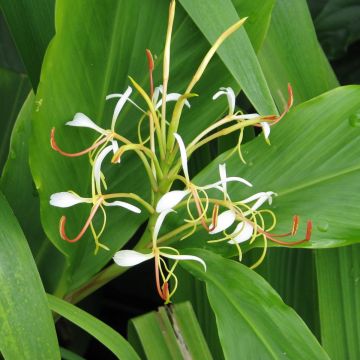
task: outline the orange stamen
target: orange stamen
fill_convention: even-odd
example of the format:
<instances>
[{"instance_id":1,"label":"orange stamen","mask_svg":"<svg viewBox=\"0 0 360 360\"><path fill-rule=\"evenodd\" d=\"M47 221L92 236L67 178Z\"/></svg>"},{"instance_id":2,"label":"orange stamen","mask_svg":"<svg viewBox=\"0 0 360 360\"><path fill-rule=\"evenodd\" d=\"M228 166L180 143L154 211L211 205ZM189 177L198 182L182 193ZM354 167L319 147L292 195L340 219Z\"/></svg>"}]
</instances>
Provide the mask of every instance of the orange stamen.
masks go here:
<instances>
[{"instance_id":1,"label":"orange stamen","mask_svg":"<svg viewBox=\"0 0 360 360\"><path fill-rule=\"evenodd\" d=\"M95 149L109 139L106 137L103 138L99 141L93 144L93 145L86 149L82 151L75 153L71 153L65 152L58 147L55 140L55 128L52 128L51 133L50 142L52 149L60 153L61 155L69 157L76 157L81 156Z\"/></svg>"},{"instance_id":2,"label":"orange stamen","mask_svg":"<svg viewBox=\"0 0 360 360\"><path fill-rule=\"evenodd\" d=\"M146 53L148 64L149 72L150 90L150 98L154 97L153 96L154 90L153 80L153 76L154 64L153 57L150 50L148 49L146 49Z\"/></svg>"},{"instance_id":3,"label":"orange stamen","mask_svg":"<svg viewBox=\"0 0 360 360\"><path fill-rule=\"evenodd\" d=\"M164 282L162 289L163 294L163 298L165 301L169 301L169 295L170 297L169 291L169 287L168 282Z\"/></svg>"},{"instance_id":4,"label":"orange stamen","mask_svg":"<svg viewBox=\"0 0 360 360\"><path fill-rule=\"evenodd\" d=\"M271 120L273 121L268 124L271 126L279 122L287 113L293 105L293 91L291 86L289 82L288 87L288 95L289 93L288 100L286 106L284 110L279 116L273 115L272 115L261 117L261 119L266 120ZM261 125L259 124L257 124L254 126L261 127Z\"/></svg>"},{"instance_id":5,"label":"orange stamen","mask_svg":"<svg viewBox=\"0 0 360 360\"><path fill-rule=\"evenodd\" d=\"M162 289L161 288L160 283L159 266L158 261L159 263L158 255L154 257L155 263L155 273L156 285L157 291L162 300L166 301L166 297L164 297L164 294Z\"/></svg>"},{"instance_id":6,"label":"orange stamen","mask_svg":"<svg viewBox=\"0 0 360 360\"><path fill-rule=\"evenodd\" d=\"M79 233L75 238L71 239L67 236L65 231L66 217L64 216L61 217L59 225L61 238L66 241L72 243L74 243L81 239L84 234L89 226L96 213L98 209L101 204L101 201L100 201L92 207L91 211L87 220L83 227Z\"/></svg>"},{"instance_id":7,"label":"orange stamen","mask_svg":"<svg viewBox=\"0 0 360 360\"><path fill-rule=\"evenodd\" d=\"M213 209L212 218L212 223L210 227L209 225L209 230L212 231L217 225L218 215L219 205L217 204L215 204Z\"/></svg>"},{"instance_id":8,"label":"orange stamen","mask_svg":"<svg viewBox=\"0 0 360 360\"><path fill-rule=\"evenodd\" d=\"M201 200L200 199L196 189L191 189L192 194L194 198L194 200L200 220L202 225L206 231L210 231L209 227L207 225L205 220L203 216L203 210L200 203Z\"/></svg>"}]
</instances>

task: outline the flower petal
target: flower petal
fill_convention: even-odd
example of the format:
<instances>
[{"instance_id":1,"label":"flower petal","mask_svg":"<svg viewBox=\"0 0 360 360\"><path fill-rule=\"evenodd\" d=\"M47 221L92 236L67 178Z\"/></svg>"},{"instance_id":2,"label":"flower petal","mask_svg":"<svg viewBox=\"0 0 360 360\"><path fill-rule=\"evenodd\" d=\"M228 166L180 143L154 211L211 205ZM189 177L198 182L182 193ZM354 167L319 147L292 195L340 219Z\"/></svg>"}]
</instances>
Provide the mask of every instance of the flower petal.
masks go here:
<instances>
[{"instance_id":1,"label":"flower petal","mask_svg":"<svg viewBox=\"0 0 360 360\"><path fill-rule=\"evenodd\" d=\"M72 192L57 192L59 193L55 193L50 196L50 205L63 208L70 207L77 204L82 203L91 203L93 199L89 198L83 198Z\"/></svg>"},{"instance_id":2,"label":"flower petal","mask_svg":"<svg viewBox=\"0 0 360 360\"><path fill-rule=\"evenodd\" d=\"M223 164L219 164L219 172L221 181L222 189L223 187L223 192L226 196L227 194L227 186L226 177L227 179L226 172L226 165L225 163Z\"/></svg>"},{"instance_id":3,"label":"flower petal","mask_svg":"<svg viewBox=\"0 0 360 360\"><path fill-rule=\"evenodd\" d=\"M161 256L175 260L191 260L196 261L202 264L204 268L205 272L206 270L206 263L200 258L196 256L190 255L174 255L168 254L161 252L160 254Z\"/></svg>"},{"instance_id":4,"label":"flower petal","mask_svg":"<svg viewBox=\"0 0 360 360\"><path fill-rule=\"evenodd\" d=\"M116 140L111 140L112 148L114 155L115 155L119 148L118 143ZM120 163L121 159L120 158L120 156L116 162L119 163Z\"/></svg>"},{"instance_id":5,"label":"flower petal","mask_svg":"<svg viewBox=\"0 0 360 360\"><path fill-rule=\"evenodd\" d=\"M122 201L115 201L113 202L106 202L105 205L108 206L119 206L127 209L135 213L141 213L141 209L129 203Z\"/></svg>"},{"instance_id":6,"label":"flower petal","mask_svg":"<svg viewBox=\"0 0 360 360\"><path fill-rule=\"evenodd\" d=\"M159 87L155 87L153 96L153 100L152 98L154 104L158 102L159 96L161 92L162 95L163 90L163 86L161 85L157 86Z\"/></svg>"},{"instance_id":7,"label":"flower petal","mask_svg":"<svg viewBox=\"0 0 360 360\"><path fill-rule=\"evenodd\" d=\"M231 234L232 240L228 241L228 243L232 244L245 242L251 238L253 234L254 229L252 225L250 223L246 222L240 222L236 227L235 231Z\"/></svg>"},{"instance_id":8,"label":"flower petal","mask_svg":"<svg viewBox=\"0 0 360 360\"><path fill-rule=\"evenodd\" d=\"M132 87L131 89L130 85L118 101L115 107L112 120L111 129L113 131L114 131L117 119L122 109L129 97L132 91Z\"/></svg>"},{"instance_id":9,"label":"flower petal","mask_svg":"<svg viewBox=\"0 0 360 360\"><path fill-rule=\"evenodd\" d=\"M166 96L166 102L175 101L177 101L181 96L181 94L177 93L171 93ZM160 99L156 104L155 109L159 109L162 105L162 99ZM185 100L185 104L189 109L191 106L188 100Z\"/></svg>"},{"instance_id":10,"label":"flower petal","mask_svg":"<svg viewBox=\"0 0 360 360\"><path fill-rule=\"evenodd\" d=\"M251 212L256 210L267 201L268 201L269 205L273 204L272 203L272 195L276 196L277 194L271 191L267 192L260 192L249 197L241 201L243 203L248 203L255 200L257 201L252 205L251 210L249 210L243 213L244 216L248 216Z\"/></svg>"},{"instance_id":11,"label":"flower petal","mask_svg":"<svg viewBox=\"0 0 360 360\"><path fill-rule=\"evenodd\" d=\"M189 194L189 190L176 190L165 193L162 197L161 197L157 204L156 208L156 212L160 213L166 210L172 209L174 207L187 195Z\"/></svg>"},{"instance_id":12,"label":"flower petal","mask_svg":"<svg viewBox=\"0 0 360 360\"><path fill-rule=\"evenodd\" d=\"M108 153L112 151L113 147L114 146L110 145L106 147L97 155L97 156L94 162L93 171L96 187L98 193L101 193L101 166L104 159L108 154Z\"/></svg>"},{"instance_id":13,"label":"flower petal","mask_svg":"<svg viewBox=\"0 0 360 360\"><path fill-rule=\"evenodd\" d=\"M174 133L174 136L177 142L179 147L182 165L185 177L189 182L190 180L188 170L187 160L186 149L183 141L180 135L176 133Z\"/></svg>"},{"instance_id":14,"label":"flower petal","mask_svg":"<svg viewBox=\"0 0 360 360\"><path fill-rule=\"evenodd\" d=\"M160 229L165 218L167 214L171 212L175 212L175 211L171 209L168 209L160 213L157 219L154 227L153 238L153 239L154 244L157 240Z\"/></svg>"},{"instance_id":15,"label":"flower petal","mask_svg":"<svg viewBox=\"0 0 360 360\"><path fill-rule=\"evenodd\" d=\"M219 215L217 219L217 224L213 230L209 231L209 234L215 234L224 231L234 223L236 216L235 212L232 210L226 210ZM213 224L209 227L212 228Z\"/></svg>"},{"instance_id":16,"label":"flower petal","mask_svg":"<svg viewBox=\"0 0 360 360\"><path fill-rule=\"evenodd\" d=\"M236 99L235 93L234 92L232 88L228 87L226 88L222 87L213 97L212 99L215 100L222 95L226 95L227 97L229 108L229 112L230 114L234 114Z\"/></svg>"},{"instance_id":17,"label":"flower petal","mask_svg":"<svg viewBox=\"0 0 360 360\"><path fill-rule=\"evenodd\" d=\"M113 93L115 94L110 94L106 96L106 100L108 100L116 98L120 98L124 95L123 94ZM128 103L129 102L142 112L145 113L147 112L132 100L133 99L127 98Z\"/></svg>"},{"instance_id":18,"label":"flower petal","mask_svg":"<svg viewBox=\"0 0 360 360\"><path fill-rule=\"evenodd\" d=\"M106 134L106 130L103 129L97 125L88 117L85 114L81 113L76 113L72 121L66 122L66 125L70 126L81 127L85 127L93 129L98 132L102 134Z\"/></svg>"},{"instance_id":19,"label":"flower petal","mask_svg":"<svg viewBox=\"0 0 360 360\"><path fill-rule=\"evenodd\" d=\"M141 263L150 259L154 257L154 254L150 253L151 254L145 254L132 250L123 250L116 252L114 256L113 257L114 262L118 265L124 267L130 267Z\"/></svg>"},{"instance_id":20,"label":"flower petal","mask_svg":"<svg viewBox=\"0 0 360 360\"><path fill-rule=\"evenodd\" d=\"M205 190L213 188L218 188L219 185L223 185L224 182L240 182L250 187L252 187L252 184L246 180L240 177L229 177L224 179L223 179L214 183L200 187L201 188Z\"/></svg>"},{"instance_id":21,"label":"flower petal","mask_svg":"<svg viewBox=\"0 0 360 360\"><path fill-rule=\"evenodd\" d=\"M262 127L265 139L268 140L270 133L270 126L268 122L260 122L260 123Z\"/></svg>"}]
</instances>

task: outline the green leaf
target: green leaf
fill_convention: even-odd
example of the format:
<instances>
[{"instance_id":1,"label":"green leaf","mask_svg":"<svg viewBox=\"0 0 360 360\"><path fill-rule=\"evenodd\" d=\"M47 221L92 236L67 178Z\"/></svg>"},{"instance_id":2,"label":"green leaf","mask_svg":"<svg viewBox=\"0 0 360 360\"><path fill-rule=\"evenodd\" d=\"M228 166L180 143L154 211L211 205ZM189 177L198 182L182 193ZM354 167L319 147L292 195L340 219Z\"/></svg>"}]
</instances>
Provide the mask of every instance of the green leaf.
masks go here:
<instances>
[{"instance_id":1,"label":"green leaf","mask_svg":"<svg viewBox=\"0 0 360 360\"><path fill-rule=\"evenodd\" d=\"M241 164L237 156L233 156L227 163L228 174L232 176L240 175L252 183L251 194L261 191L275 191L278 195L274 200L272 209L277 217L276 233L288 232L295 214L299 215L302 220L299 230L299 237L304 237L305 221L310 218L314 224L311 241L302 245L309 248L324 248L348 245L359 241L359 226L357 214L359 200L357 196L360 171L359 161L360 151L358 144L359 132L360 106L359 102L360 86L349 86L338 88L297 106L277 125L271 130L271 146L267 145L262 136L246 144L242 148L247 164ZM197 184L207 183L218 178L218 164L224 162L225 153L195 178ZM236 193L236 197L245 198L251 192L243 186L235 185L230 188L230 194Z\"/></svg>"},{"instance_id":2,"label":"green leaf","mask_svg":"<svg viewBox=\"0 0 360 360\"><path fill-rule=\"evenodd\" d=\"M269 85L272 94L278 106L282 109L286 102L287 96L287 83L291 83L294 93L294 98L295 102L305 101L314 97L337 86L338 84L333 72L318 42L314 29L310 14L305 0L298 0L290 2L285 0L278 0L273 10L271 24L262 48L259 53L259 60Z\"/></svg>"},{"instance_id":3,"label":"green leaf","mask_svg":"<svg viewBox=\"0 0 360 360\"><path fill-rule=\"evenodd\" d=\"M193 254L203 259L207 265L207 272L192 262L182 262L181 266L192 273L195 277L205 282L210 303L214 311L217 321L220 340L224 351L225 358L230 359L244 358L269 359L289 358L298 359L329 359L326 354L302 320L291 308L284 304L279 296L263 278L245 266L235 261L229 260L205 250L192 250Z\"/></svg>"},{"instance_id":4,"label":"green leaf","mask_svg":"<svg viewBox=\"0 0 360 360\"><path fill-rule=\"evenodd\" d=\"M1 326L0 349L5 359L59 359L60 355L57 343L55 329L38 272L25 238L17 221L4 197L0 193L0 241L1 245L0 260L0 281L1 285L0 308L0 320Z\"/></svg>"},{"instance_id":5,"label":"green leaf","mask_svg":"<svg viewBox=\"0 0 360 360\"><path fill-rule=\"evenodd\" d=\"M345 359L354 360L360 357L359 339L360 329L360 267L359 263L360 251L360 246L359 244L339 249L331 249L324 251L317 251L316 257L317 275L319 294L319 302L321 326L321 336L323 345L332 359L336 360Z\"/></svg>"},{"instance_id":6,"label":"green leaf","mask_svg":"<svg viewBox=\"0 0 360 360\"><path fill-rule=\"evenodd\" d=\"M119 358L126 360L139 359L138 355L136 353L126 340L118 333L110 327L90 314L71 304L63 300L49 294L47 294L50 308L55 312L83 329L93 336Z\"/></svg>"},{"instance_id":7,"label":"green leaf","mask_svg":"<svg viewBox=\"0 0 360 360\"><path fill-rule=\"evenodd\" d=\"M258 112L262 114L272 114L277 113L277 111L266 82L254 50L244 28L240 28L237 32L232 35L220 48L218 51L220 57ZM220 33L239 20L236 10L230 0L214 0L210 2L196 2L189 0L181 0L179 1L211 44L214 42ZM237 56L240 48L241 50L241 56Z\"/></svg>"},{"instance_id":8,"label":"green leaf","mask_svg":"<svg viewBox=\"0 0 360 360\"><path fill-rule=\"evenodd\" d=\"M63 256L54 247L51 242L47 239L41 226L39 208L39 198L33 182L28 161L29 153L29 140L31 136L31 116L35 99L35 95L31 92L25 102L18 116L12 132L9 156L4 167L0 181L0 188L13 210L20 224L28 242L42 278L43 283L47 291L55 291L64 263ZM51 263L47 260L51 258Z\"/></svg>"},{"instance_id":9,"label":"green leaf","mask_svg":"<svg viewBox=\"0 0 360 360\"><path fill-rule=\"evenodd\" d=\"M0 5L3 11L13 37L22 59L29 75L33 88L36 89L39 79L40 71L45 51L54 33L54 0L35 0L30 2L25 0L20 0L15 2L10 0L0 0Z\"/></svg>"},{"instance_id":10,"label":"green leaf","mask_svg":"<svg viewBox=\"0 0 360 360\"><path fill-rule=\"evenodd\" d=\"M185 303L161 307L158 312L152 312L141 316L131 320L129 324L129 338L134 347L140 352L149 360L154 359L180 359L212 359L212 358L191 305L187 302Z\"/></svg>"}]
</instances>

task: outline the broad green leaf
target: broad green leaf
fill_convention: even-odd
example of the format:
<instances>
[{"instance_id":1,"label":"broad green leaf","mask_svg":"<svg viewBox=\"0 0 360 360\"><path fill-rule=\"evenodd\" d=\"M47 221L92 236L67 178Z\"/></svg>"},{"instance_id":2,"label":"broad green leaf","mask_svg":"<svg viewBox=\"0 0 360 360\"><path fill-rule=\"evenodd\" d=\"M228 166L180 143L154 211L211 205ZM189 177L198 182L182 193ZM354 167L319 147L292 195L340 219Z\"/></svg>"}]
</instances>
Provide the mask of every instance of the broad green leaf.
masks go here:
<instances>
[{"instance_id":1,"label":"broad green leaf","mask_svg":"<svg viewBox=\"0 0 360 360\"><path fill-rule=\"evenodd\" d=\"M140 359L136 353L126 340L118 333L109 326L83 310L63 300L49 294L48 295L48 300L50 308L56 313L67 319L89 333L110 350L115 355L119 358L125 360Z\"/></svg>"},{"instance_id":2,"label":"broad green leaf","mask_svg":"<svg viewBox=\"0 0 360 360\"><path fill-rule=\"evenodd\" d=\"M221 46L218 52L220 57L258 112L262 114L272 114L278 112L272 98L254 50L244 28L241 28ZM189 0L181 0L179 1L211 44L213 43L221 32L239 20L235 7L230 0L214 0L210 2L196 2ZM237 55L241 48L241 56Z\"/></svg>"},{"instance_id":3,"label":"broad green leaf","mask_svg":"<svg viewBox=\"0 0 360 360\"><path fill-rule=\"evenodd\" d=\"M143 315L131 320L128 327L130 341L143 357L150 360L170 359L212 359L212 358L190 303L183 303L181 304L171 305L160 308L158 312L153 312Z\"/></svg>"},{"instance_id":4,"label":"broad green leaf","mask_svg":"<svg viewBox=\"0 0 360 360\"><path fill-rule=\"evenodd\" d=\"M45 288L49 291L55 291L57 286L58 278L61 274L64 265L63 257L46 237L42 229L40 219L39 198L32 180L28 161L29 153L28 145L31 134L31 116L35 98L34 94L30 93L23 106L18 116L12 132L9 155L3 170L0 182L0 188L13 210L25 234L43 281ZM47 260L51 258L51 263Z\"/></svg>"},{"instance_id":5,"label":"broad green leaf","mask_svg":"<svg viewBox=\"0 0 360 360\"><path fill-rule=\"evenodd\" d=\"M329 65L317 40L310 14L305 0L296 0L291 2L284 0L278 0L272 13L272 18L269 30L263 45L259 53L259 60L270 88L272 94L278 106L282 108L286 102L287 96L287 83L291 83L294 91L294 98L296 102L310 99L337 86L337 81Z\"/></svg>"},{"instance_id":6,"label":"broad green leaf","mask_svg":"<svg viewBox=\"0 0 360 360\"><path fill-rule=\"evenodd\" d=\"M299 215L302 221L299 230L299 238L303 237L307 218L313 221L313 229L311 241L302 246L310 248L324 248L348 245L359 241L359 224L357 215L360 169L358 160L360 156L359 138L360 132L359 122L360 116L360 86L348 86L338 88L297 106L277 125L271 130L271 146L267 145L261 136L242 147L247 163L242 165L236 155L227 161L227 174L240 175L252 183L251 194L261 191L275 191L278 195L274 200L272 209L277 217L276 234L290 231L293 214ZM226 154L221 156L195 178L196 183L201 184L218 178L218 164L223 162ZM244 186L235 185L230 188L230 194L236 193L236 197L244 198L251 193Z\"/></svg>"},{"instance_id":7,"label":"broad green leaf","mask_svg":"<svg viewBox=\"0 0 360 360\"><path fill-rule=\"evenodd\" d=\"M359 264L360 250L359 244L339 249L329 249L325 251L317 251L316 256L317 277L319 293L319 302L321 326L321 337L323 345L332 359L337 360L345 359L354 360L360 357L359 339L360 329L360 268Z\"/></svg>"},{"instance_id":8,"label":"broad green leaf","mask_svg":"<svg viewBox=\"0 0 360 360\"><path fill-rule=\"evenodd\" d=\"M205 250L193 250L192 253L202 258L207 264L207 272L192 262L182 262L181 266L188 270L197 278L205 282L210 303L214 311L217 321L220 340L224 351L225 358L230 359L244 358L259 359L278 359L282 358L301 359L328 359L328 357L315 338L298 315L282 301L280 297L263 278L242 264L222 257Z\"/></svg>"},{"instance_id":9,"label":"broad green leaf","mask_svg":"<svg viewBox=\"0 0 360 360\"><path fill-rule=\"evenodd\" d=\"M69 236L75 235L83 225L90 211L89 207L83 204L63 211L49 207L49 198L52 193L71 189L83 196L88 196L90 189L90 167L86 157L73 159L64 158L50 149L49 140L51 128L56 126L56 140L65 151L77 151L85 148L91 144L96 135L88 129L76 129L64 126L65 122L71 120L76 112L84 112L101 126L109 127L114 102L105 103L105 96L110 93L123 92L129 84L126 76L131 75L147 89L147 69L145 49L150 48L155 56L155 84L159 84L161 76L161 61L167 21L168 1L145 0L140 9L132 2L118 2L111 0L100 3L93 0L86 3L76 3L66 0L58 0L56 7L56 34L46 54L36 100L37 106L34 113L33 132L30 160L33 176L40 194L42 219L46 234L56 247L67 256L70 269L62 280L74 289L86 281L109 261L114 252L126 243L146 217L145 209L140 217L119 209L109 209L107 226L101 240L111 248L109 252L101 251L94 257L94 241L89 233L77 244L69 244L59 238L58 223L61 215L66 214ZM185 12L178 5L173 34L169 91L183 92L210 45L200 33ZM227 105L226 100L212 101L211 96L222 86L237 86L220 60L216 56L194 90L202 96L191 101L191 110L186 110L180 129L187 141L223 113ZM149 197L146 185L145 173L136 157L128 155L120 165L104 171L109 183L113 184L108 191L131 191ZM122 135L134 138L140 114L127 105L120 116L118 128ZM140 100L134 92L134 101Z\"/></svg>"},{"instance_id":10,"label":"broad green leaf","mask_svg":"<svg viewBox=\"0 0 360 360\"><path fill-rule=\"evenodd\" d=\"M1 0L0 4L21 57L29 75L33 88L36 89L38 84L40 71L45 51L54 33L54 0L34 0L30 2L25 0L14 1L8 0Z\"/></svg>"},{"instance_id":11,"label":"broad green leaf","mask_svg":"<svg viewBox=\"0 0 360 360\"><path fill-rule=\"evenodd\" d=\"M57 360L60 356L56 336L55 329L42 284L29 248L25 238L17 221L4 197L0 193L0 241L1 245L0 260L0 281L1 285L0 308L0 321L1 327L0 350L5 359L36 359Z\"/></svg>"}]
</instances>

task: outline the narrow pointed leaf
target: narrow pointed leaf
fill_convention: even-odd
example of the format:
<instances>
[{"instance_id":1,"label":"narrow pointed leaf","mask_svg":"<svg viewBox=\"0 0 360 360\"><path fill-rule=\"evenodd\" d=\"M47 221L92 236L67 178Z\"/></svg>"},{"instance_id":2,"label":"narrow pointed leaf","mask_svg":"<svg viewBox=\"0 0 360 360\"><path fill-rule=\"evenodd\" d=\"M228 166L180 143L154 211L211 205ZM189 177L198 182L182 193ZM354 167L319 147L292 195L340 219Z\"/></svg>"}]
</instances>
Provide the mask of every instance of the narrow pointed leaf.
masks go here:
<instances>
[{"instance_id":1,"label":"narrow pointed leaf","mask_svg":"<svg viewBox=\"0 0 360 360\"><path fill-rule=\"evenodd\" d=\"M0 350L5 359L52 359L56 360L60 357L54 324L47 302L44 290L32 255L25 238L17 221L4 197L0 193L0 241L1 245L0 260L0 280L1 284L0 311L1 334L0 341Z\"/></svg>"},{"instance_id":2,"label":"narrow pointed leaf","mask_svg":"<svg viewBox=\"0 0 360 360\"><path fill-rule=\"evenodd\" d=\"M263 114L276 114L277 110L274 103L254 50L244 28L240 28L219 48L218 53L221 59L259 113ZM196 2L189 0L181 0L179 1L211 44L214 42L220 33L226 30L226 28L237 22L239 19L235 8L230 0L217 0L209 2ZM239 48L241 49L241 56L235 56Z\"/></svg>"},{"instance_id":3,"label":"narrow pointed leaf","mask_svg":"<svg viewBox=\"0 0 360 360\"><path fill-rule=\"evenodd\" d=\"M71 304L63 300L49 294L48 295L48 300L50 308L56 313L62 316L80 327L92 335L115 355L120 359L129 360L138 360L139 357L127 341L118 333L109 326L90 314Z\"/></svg>"}]
</instances>

